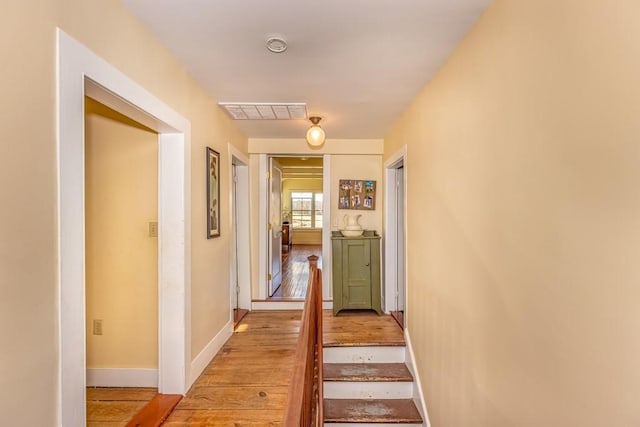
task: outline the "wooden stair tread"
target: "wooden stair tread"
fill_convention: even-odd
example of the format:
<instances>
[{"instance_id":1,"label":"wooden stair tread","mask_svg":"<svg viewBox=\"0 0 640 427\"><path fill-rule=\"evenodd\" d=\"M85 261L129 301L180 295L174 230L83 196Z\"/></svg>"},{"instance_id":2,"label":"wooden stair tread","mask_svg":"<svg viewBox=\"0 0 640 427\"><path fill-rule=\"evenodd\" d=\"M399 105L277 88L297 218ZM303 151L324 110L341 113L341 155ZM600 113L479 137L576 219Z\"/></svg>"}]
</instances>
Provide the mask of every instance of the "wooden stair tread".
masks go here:
<instances>
[{"instance_id":1,"label":"wooden stair tread","mask_svg":"<svg viewBox=\"0 0 640 427\"><path fill-rule=\"evenodd\" d=\"M412 399L324 399L324 415L325 423L376 423L419 424L423 421Z\"/></svg>"},{"instance_id":2,"label":"wooden stair tread","mask_svg":"<svg viewBox=\"0 0 640 427\"><path fill-rule=\"evenodd\" d=\"M161 394L157 394L153 399L144 406L126 425L126 427L156 427L161 425L171 413L177 404L179 403L183 396L181 395Z\"/></svg>"},{"instance_id":3,"label":"wooden stair tread","mask_svg":"<svg viewBox=\"0 0 640 427\"><path fill-rule=\"evenodd\" d=\"M323 310L324 334L323 343L325 347L383 346L405 346L404 334L403 330L399 328L395 320L390 315L378 315L374 312L363 310L343 311L338 315L333 315L331 310Z\"/></svg>"},{"instance_id":4,"label":"wooden stair tread","mask_svg":"<svg viewBox=\"0 0 640 427\"><path fill-rule=\"evenodd\" d=\"M405 347L406 345L405 340L379 340L375 341L369 340L364 340L358 341L352 340L348 340L344 338L340 338L336 341L329 341L325 338L323 345L326 348L354 347Z\"/></svg>"},{"instance_id":5,"label":"wooden stair tread","mask_svg":"<svg viewBox=\"0 0 640 427\"><path fill-rule=\"evenodd\" d=\"M402 363L325 363L323 369L324 381L345 381L368 382L412 382L413 378L406 365Z\"/></svg>"}]
</instances>

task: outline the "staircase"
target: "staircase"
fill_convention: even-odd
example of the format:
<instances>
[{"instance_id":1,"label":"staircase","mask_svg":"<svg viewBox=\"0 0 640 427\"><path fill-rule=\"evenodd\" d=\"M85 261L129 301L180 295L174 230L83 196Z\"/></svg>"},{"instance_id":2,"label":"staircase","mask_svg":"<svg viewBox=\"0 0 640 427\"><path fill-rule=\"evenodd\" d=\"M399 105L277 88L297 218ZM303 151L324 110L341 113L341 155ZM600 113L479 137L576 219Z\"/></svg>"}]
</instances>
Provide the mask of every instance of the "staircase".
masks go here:
<instances>
[{"instance_id":1,"label":"staircase","mask_svg":"<svg viewBox=\"0 0 640 427\"><path fill-rule=\"evenodd\" d=\"M414 402L414 379L405 363L406 348L402 342L391 345L378 345L372 346L334 343L332 347L325 344L324 353L324 418L325 426L338 427L374 426L379 427L403 425L404 426L424 426L423 420Z\"/></svg>"}]
</instances>

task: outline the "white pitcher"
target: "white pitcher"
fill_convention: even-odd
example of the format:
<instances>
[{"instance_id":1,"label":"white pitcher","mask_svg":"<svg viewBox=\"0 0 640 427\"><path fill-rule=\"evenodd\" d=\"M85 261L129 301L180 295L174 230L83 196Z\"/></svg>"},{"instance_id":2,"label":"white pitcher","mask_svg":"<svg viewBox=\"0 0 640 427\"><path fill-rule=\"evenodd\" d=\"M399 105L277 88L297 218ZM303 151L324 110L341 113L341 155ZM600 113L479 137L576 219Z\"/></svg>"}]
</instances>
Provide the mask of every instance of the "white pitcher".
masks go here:
<instances>
[{"instance_id":1,"label":"white pitcher","mask_svg":"<svg viewBox=\"0 0 640 427\"><path fill-rule=\"evenodd\" d=\"M362 228L360 224L359 223L360 217L361 219L362 214L358 214L356 215L350 216L346 213L343 220L345 226L344 230L362 230Z\"/></svg>"}]
</instances>

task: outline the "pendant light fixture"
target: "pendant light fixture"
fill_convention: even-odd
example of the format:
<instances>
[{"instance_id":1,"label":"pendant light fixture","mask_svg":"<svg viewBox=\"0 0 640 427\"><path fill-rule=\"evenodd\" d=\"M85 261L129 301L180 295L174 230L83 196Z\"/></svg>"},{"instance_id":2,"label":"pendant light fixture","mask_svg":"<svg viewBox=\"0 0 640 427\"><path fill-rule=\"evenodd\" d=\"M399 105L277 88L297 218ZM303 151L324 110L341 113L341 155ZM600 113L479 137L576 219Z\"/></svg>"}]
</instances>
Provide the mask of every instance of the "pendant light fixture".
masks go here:
<instances>
[{"instance_id":1,"label":"pendant light fixture","mask_svg":"<svg viewBox=\"0 0 640 427\"><path fill-rule=\"evenodd\" d=\"M306 134L306 139L309 145L316 147L320 146L324 143L325 139L325 133L323 129L319 126L319 122L323 119L317 116L313 116L308 118L311 121L312 125L308 130Z\"/></svg>"}]
</instances>

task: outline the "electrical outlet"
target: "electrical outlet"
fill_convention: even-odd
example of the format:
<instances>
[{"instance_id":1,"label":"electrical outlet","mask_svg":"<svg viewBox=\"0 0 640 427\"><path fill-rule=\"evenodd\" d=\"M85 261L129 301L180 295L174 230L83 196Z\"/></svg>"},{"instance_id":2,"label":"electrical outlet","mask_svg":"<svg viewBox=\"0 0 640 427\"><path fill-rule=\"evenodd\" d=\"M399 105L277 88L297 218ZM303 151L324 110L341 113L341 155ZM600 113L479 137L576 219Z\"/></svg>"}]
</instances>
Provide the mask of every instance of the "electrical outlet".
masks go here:
<instances>
[{"instance_id":1,"label":"electrical outlet","mask_svg":"<svg viewBox=\"0 0 640 427\"><path fill-rule=\"evenodd\" d=\"M156 221L152 221L148 223L149 235L149 237L158 237L158 222Z\"/></svg>"},{"instance_id":2,"label":"electrical outlet","mask_svg":"<svg viewBox=\"0 0 640 427\"><path fill-rule=\"evenodd\" d=\"M93 322L93 334L96 335L103 335L102 320L103 319L94 319Z\"/></svg>"}]
</instances>

